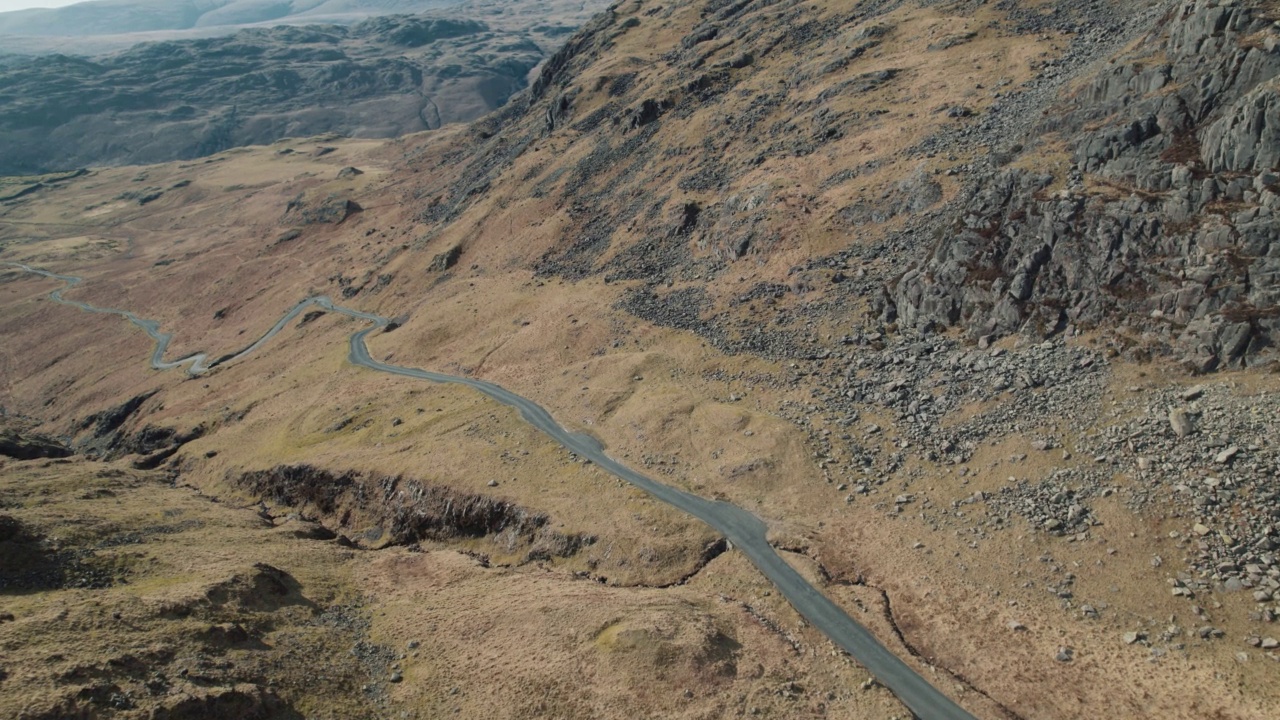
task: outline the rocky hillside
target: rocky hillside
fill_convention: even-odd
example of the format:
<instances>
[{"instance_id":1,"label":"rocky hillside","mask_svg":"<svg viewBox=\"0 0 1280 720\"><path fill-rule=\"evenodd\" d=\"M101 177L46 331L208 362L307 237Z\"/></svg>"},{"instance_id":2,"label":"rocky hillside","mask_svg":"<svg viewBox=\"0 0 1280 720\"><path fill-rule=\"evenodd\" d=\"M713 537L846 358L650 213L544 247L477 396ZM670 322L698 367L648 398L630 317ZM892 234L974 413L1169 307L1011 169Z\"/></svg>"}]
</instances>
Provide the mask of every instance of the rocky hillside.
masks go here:
<instances>
[{"instance_id":1,"label":"rocky hillside","mask_svg":"<svg viewBox=\"0 0 1280 720\"><path fill-rule=\"evenodd\" d=\"M174 335L168 356L234 353L301 299L319 293L396 321L365 338L372 358L486 380L536 400L565 425L599 440L614 458L684 491L737 504L767 522L771 543L891 650L980 718L1268 718L1280 702L1280 451L1280 380L1274 342L1277 31L1274 1L1120 0L626 0L597 15L538 68L529 87L481 120L385 141L299 139L144 168L114 168L0 181L0 258L83 277L65 298L136 311ZM347 361L356 320L317 310L293 319L266 345L195 380L146 366L152 344L126 324L49 301L55 283L5 265L0 289L1 402L36 432L139 473L160 470L232 505L271 510L263 533L288 533L291 512L353 541L355 579L371 600L372 641L406 652L370 677L331 682L427 717L885 717L905 712L767 587L738 551L719 552L714 533L539 435L519 415L467 390L369 372ZM20 703L103 697L46 647L58 609L42 596L20 596L0 640L23 650L5 690ZM59 459L14 460L13 514L26 552L84 507L38 503L28 467L70 468ZM307 579L267 545L192 585L200 593L258 561ZM234 654L212 679L217 688L250 681L260 665ZM280 679L278 696L309 716L308 696ZM110 499L94 499L118 527L139 527ZM141 698L140 682L107 668L100 676ZM145 599L175 574L131 580ZM102 560L118 547L87 535ZM242 622L219 609L199 622ZM65 501L90 502L73 482ZM497 33L505 19L475 16Z\"/></svg>"},{"instance_id":2,"label":"rocky hillside","mask_svg":"<svg viewBox=\"0 0 1280 720\"><path fill-rule=\"evenodd\" d=\"M1193 371L1207 371L1224 364L1245 364L1275 344L1280 329L1280 167L1280 12L1273 3L1199 3L1175 6L1127 52L1072 85L1032 127L1030 137L1050 138L1070 157L1065 172L1054 174L1034 165L988 173L937 227L940 241L925 263L899 280L883 316L906 327L961 325L975 335L1000 335L1023 330L1042 335L1105 326L1124 326L1125 339L1141 353L1176 345Z\"/></svg>"},{"instance_id":3,"label":"rocky hillside","mask_svg":"<svg viewBox=\"0 0 1280 720\"><path fill-rule=\"evenodd\" d=\"M150 163L198 157L236 146L269 143L282 137L336 133L360 137L388 137L471 120L501 106L509 96L525 87L528 74L563 38L564 30L587 14L591 5L544 3L555 13L536 19L523 15L494 24L464 17L388 16L368 19L354 26L291 26L246 30L227 37L141 44L122 52L94 58L56 55L10 60L0 67L0 175L21 175L93 165Z\"/></svg>"},{"instance_id":4,"label":"rocky hillside","mask_svg":"<svg viewBox=\"0 0 1280 720\"><path fill-rule=\"evenodd\" d=\"M592 22L547 63L526 95L474 129L461 174L445 174L420 217L448 236L449 221L492 209L485 198L555 206L557 235L537 235L539 272L573 278L645 281L624 304L645 319L699 331L724 348L805 357L831 346L810 332L760 326L753 309L805 294L807 322L823 319L846 334L853 320L869 331L933 332L960 326L975 340L1022 332L1040 338L1122 327L1113 342L1138 358L1178 352L1198 371L1250 360L1269 349L1280 318L1276 249L1279 34L1268 3L982 3L869 2L845 5L715 0L688 4L622 3Z\"/></svg>"}]
</instances>

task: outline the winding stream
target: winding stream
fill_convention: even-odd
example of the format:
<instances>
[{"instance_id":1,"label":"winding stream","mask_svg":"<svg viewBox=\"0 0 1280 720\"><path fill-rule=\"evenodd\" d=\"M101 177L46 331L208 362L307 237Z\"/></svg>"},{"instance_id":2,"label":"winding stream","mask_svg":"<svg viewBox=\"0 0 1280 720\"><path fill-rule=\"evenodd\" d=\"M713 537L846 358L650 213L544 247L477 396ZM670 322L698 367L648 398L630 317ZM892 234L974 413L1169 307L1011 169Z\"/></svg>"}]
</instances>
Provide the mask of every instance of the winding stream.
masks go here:
<instances>
[{"instance_id":1,"label":"winding stream","mask_svg":"<svg viewBox=\"0 0 1280 720\"><path fill-rule=\"evenodd\" d=\"M207 353L196 353L170 361L163 360L173 334L160 332L158 322L141 318L132 312L98 307L63 297L63 291L81 283L81 278L53 273L17 263L3 264L65 283L67 287L50 292L50 299L88 312L121 316L142 329L156 341L150 364L155 369L170 369L186 365L188 374L196 376L258 350L307 308L314 307L371 323L350 336L348 360L370 370L438 383L465 385L502 404L516 408L523 419L567 449L591 461L605 471L640 488L655 497L705 522L723 535L763 573L803 617L854 658L919 717L928 720L973 720L973 716L952 701L876 640L873 635L809 583L774 551L767 539L767 526L758 517L734 505L723 501L711 501L655 481L610 457L595 438L563 428L543 407L494 383L379 362L370 355L365 338L388 325L390 319L333 304L327 296L315 296L299 302L254 343L237 352L209 361Z\"/></svg>"}]
</instances>

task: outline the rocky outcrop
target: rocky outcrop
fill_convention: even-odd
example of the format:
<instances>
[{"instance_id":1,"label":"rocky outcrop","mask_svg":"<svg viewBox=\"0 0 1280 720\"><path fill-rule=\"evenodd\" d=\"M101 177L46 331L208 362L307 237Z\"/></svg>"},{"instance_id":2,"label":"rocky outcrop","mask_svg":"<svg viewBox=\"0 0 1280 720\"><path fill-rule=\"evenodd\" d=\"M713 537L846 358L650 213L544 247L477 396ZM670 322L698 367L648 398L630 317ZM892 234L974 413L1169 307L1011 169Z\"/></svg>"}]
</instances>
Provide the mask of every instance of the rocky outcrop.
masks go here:
<instances>
[{"instance_id":1,"label":"rocky outcrop","mask_svg":"<svg viewBox=\"0 0 1280 720\"><path fill-rule=\"evenodd\" d=\"M183 446L205 435L207 428L202 424L182 431L177 428L148 424L131 431L126 425L136 426L135 417L146 402L155 395L155 390L134 397L114 407L90 415L73 428L79 434L73 445L79 451L93 458L112 460L131 455L137 456L131 463L138 469L157 469L170 460Z\"/></svg>"},{"instance_id":2,"label":"rocky outcrop","mask_svg":"<svg viewBox=\"0 0 1280 720\"><path fill-rule=\"evenodd\" d=\"M313 224L340 224L352 215L361 211L362 207L350 198L332 195L320 198L309 199L300 194L287 204L283 222L290 224L308 225Z\"/></svg>"},{"instance_id":3,"label":"rocky outcrop","mask_svg":"<svg viewBox=\"0 0 1280 720\"><path fill-rule=\"evenodd\" d=\"M1215 173L1268 173L1280 167L1280 96L1274 86L1259 88L1247 94L1226 110L1222 117L1204 130L1201 136L1202 149L1201 158L1208 171ZM1264 184L1274 185L1273 181Z\"/></svg>"},{"instance_id":4,"label":"rocky outcrop","mask_svg":"<svg viewBox=\"0 0 1280 720\"><path fill-rule=\"evenodd\" d=\"M103 438L109 436L120 428L132 415L138 411L145 402L155 395L157 391L150 391L133 397L116 406L92 414L85 418L78 426L77 430L91 430L94 438Z\"/></svg>"},{"instance_id":5,"label":"rocky outcrop","mask_svg":"<svg viewBox=\"0 0 1280 720\"><path fill-rule=\"evenodd\" d=\"M436 255L433 259L430 266L432 270L443 272L453 267L458 261L462 254L462 249L461 245L453 245L443 252Z\"/></svg>"},{"instance_id":6,"label":"rocky outcrop","mask_svg":"<svg viewBox=\"0 0 1280 720\"><path fill-rule=\"evenodd\" d=\"M231 482L257 497L298 509L359 538L371 546L410 544L422 540L444 540L489 537L504 553L523 548L526 559L566 558L595 539L577 534L563 534L550 529L550 518L505 500L402 477L354 472L337 473L305 465L288 465L241 474Z\"/></svg>"},{"instance_id":7,"label":"rocky outcrop","mask_svg":"<svg viewBox=\"0 0 1280 720\"><path fill-rule=\"evenodd\" d=\"M15 431L0 429L0 456L21 460L27 460L43 458L60 458L72 455L73 451L57 440L39 435L19 433Z\"/></svg>"},{"instance_id":8,"label":"rocky outcrop","mask_svg":"<svg viewBox=\"0 0 1280 720\"><path fill-rule=\"evenodd\" d=\"M573 76L574 61L589 50L598 50L603 41L602 31L614 23L614 15L612 9L606 9L597 15L553 54L542 66L536 79L531 84L525 100L531 105L542 99L551 89L564 84Z\"/></svg>"},{"instance_id":9,"label":"rocky outcrop","mask_svg":"<svg viewBox=\"0 0 1280 720\"><path fill-rule=\"evenodd\" d=\"M1253 3L1186 2L1170 13L1135 54L1095 76L1050 115L1037 131L1058 133L1068 142L1074 162L1067 178L1016 169L993 173L956 204L927 261L901 275L882 304L883 318L915 330L960 324L976 336L1026 332L1041 336L1102 326L1125 326L1145 352L1177 348L1194 370L1207 371L1222 365L1247 363L1280 337L1280 190L1276 175L1280 159L1280 31Z\"/></svg>"}]
</instances>

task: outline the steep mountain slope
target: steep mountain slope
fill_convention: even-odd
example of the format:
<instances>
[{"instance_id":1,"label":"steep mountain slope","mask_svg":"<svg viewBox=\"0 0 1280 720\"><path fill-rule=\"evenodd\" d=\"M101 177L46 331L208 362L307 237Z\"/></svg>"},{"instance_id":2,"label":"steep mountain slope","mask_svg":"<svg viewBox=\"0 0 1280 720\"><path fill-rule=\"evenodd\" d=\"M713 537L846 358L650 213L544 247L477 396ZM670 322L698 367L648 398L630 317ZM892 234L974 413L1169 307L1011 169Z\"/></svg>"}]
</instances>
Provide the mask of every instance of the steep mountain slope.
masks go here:
<instances>
[{"instance_id":1,"label":"steep mountain slope","mask_svg":"<svg viewBox=\"0 0 1280 720\"><path fill-rule=\"evenodd\" d=\"M1280 68L1275 21L1264 11L1245 6L1185 5L1172 9L1038 3L1005 5L864 3L847 12L781 3L709 4L691 21L691 9L672 5L658 12L622 5L550 60L524 100L487 121L480 137L493 137L450 187L441 187L422 216L428 222L465 217L479 198L503 197L518 204L553 202L562 215L537 264L543 273L647 282L690 281L709 309L772 290L735 279L745 263L781 285L803 270L830 267L819 284L798 275L793 290L815 285L843 307L887 288L874 307L880 321L922 331L961 324L975 337L1024 331L1042 337L1128 323L1138 353L1187 352L1201 371L1266 351L1277 328L1276 204L1276 77ZM755 346L721 321L713 332L726 347ZM874 280L825 286L853 262ZM690 28L674 46L655 41L673 26ZM636 309L658 306L636 295ZM933 258L904 274L926 252ZM1131 40L1135 48L1109 57Z\"/></svg>"},{"instance_id":2,"label":"steep mountain slope","mask_svg":"<svg viewBox=\"0 0 1280 720\"><path fill-rule=\"evenodd\" d=\"M6 64L0 72L0 174L18 175L102 164L147 163L204 156L233 146L268 143L285 136L305 136L332 132L360 137L389 137L474 119L496 108L525 86L527 75L559 41L560 25L546 26L545 19L509 22L504 30L464 17L386 16L351 26L282 27L246 30L230 37L142 44L123 52L94 59L52 55ZM554 2L551 15L571 24L591 7L577 4L557 14Z\"/></svg>"},{"instance_id":3,"label":"steep mountain slope","mask_svg":"<svg viewBox=\"0 0 1280 720\"><path fill-rule=\"evenodd\" d=\"M776 547L920 674L981 718L1270 718L1279 699L1279 384L1266 309L1275 287L1272 183L1276 37L1272 2L858 1L623 2L591 21L543 66L529 89L477 123L389 141L299 140L222 152L202 161L23 180L0 204L0 257L85 277L67 296L156 318L174 336L172 354L235 352L300 299L321 292L397 321L368 340L374 358L494 381L539 402L563 424L599 439L611 456L698 496L726 499L762 518ZM0 345L0 404L77 449L164 468L211 495L281 503L372 548L400 531L450 487L477 507L516 506L549 519L547 537L596 537L567 555L529 552L512 533L472 538L464 546L514 574L577 579L581 587L645 585L678 614L641 619L617 597L586 596L611 610L555 625L577 653L663 679L656 667L694 668L692 697L671 679L618 694L633 715L866 717L901 712L870 682L861 691L823 638L742 573L733 550L707 561L708 530L532 435L516 414L451 388L403 383L345 363L354 320L318 313L294 321L263 352L191 381L146 369L147 342L129 326L48 302L49 281L10 271L0 274L0 333L22 341ZM505 651L530 637L502 624L464 639L424 640L424 658L407 659L403 693L433 710L462 706L473 714L592 716L572 691L590 664L540 665L532 675ZM402 582L481 618L473 595L448 593L451 574L424 570ZM758 649L733 646L751 626L794 649L785 662L756 661ZM543 705L502 706L512 671ZM343 507L289 488L339 485L349 478ZM744 624L702 632L725 606ZM1246 323L1245 343L1228 342L1227 329ZM461 676L462 701L442 694Z\"/></svg>"}]
</instances>

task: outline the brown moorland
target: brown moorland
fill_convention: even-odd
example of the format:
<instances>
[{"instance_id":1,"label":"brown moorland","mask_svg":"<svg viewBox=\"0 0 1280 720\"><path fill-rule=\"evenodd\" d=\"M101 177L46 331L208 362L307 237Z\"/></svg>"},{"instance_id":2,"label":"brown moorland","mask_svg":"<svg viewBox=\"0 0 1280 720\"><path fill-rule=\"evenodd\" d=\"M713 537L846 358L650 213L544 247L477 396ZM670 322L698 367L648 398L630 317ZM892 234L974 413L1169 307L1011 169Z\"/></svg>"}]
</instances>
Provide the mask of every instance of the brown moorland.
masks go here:
<instances>
[{"instance_id":1,"label":"brown moorland","mask_svg":"<svg viewBox=\"0 0 1280 720\"><path fill-rule=\"evenodd\" d=\"M1075 37L1050 23L1031 33L1009 30L1051 2L999 5L888 3L882 12L824 2L749 8L741 44L777 41L765 55L701 36L703 5L623 3L584 30L563 74L484 122L384 143L320 138L231 151L194 163L97 170L3 203L0 257L85 277L67 297L139 313L174 333L172 357L204 349L216 357L249 344L299 299L315 294L401 321L368 343L378 359L496 381L548 407L564 425L596 435L614 456L674 486L732 501L766 520L774 540L820 587L941 688L982 717L1265 717L1278 700L1273 602L1259 599L1278 572L1239 503L1264 518L1273 463L1278 376L1262 362L1201 379L1149 351L1150 338L1125 326L975 340L949 328L921 338L880 319L873 291L904 271L895 231L960 197L966 167L997 148L957 143L951 152L908 152L989 109L995 88L1024 88L1059 63L1086 79L1098 66L1071 63ZM442 533L395 537L378 504L267 503L276 520L297 511L357 546L304 543L315 555L288 567L237 543L235 568L262 561L289 573L324 608L360 595L369 642L392 650L402 681L340 701L379 699L424 717L456 712L506 717L610 715L881 717L906 712L804 624L733 551L705 560L711 531L556 448L511 412L462 389L378 376L345 363L347 337L360 323L327 315L300 319L258 353L197 378L148 370L146 337L120 319L78 312L45 299L58 283L4 270L0 313L0 402L8 413L112 461L130 477L158 477L129 464L157 462L168 475L225 505L254 506L253 474L306 464L321 478L354 472L373 485L392 477L461 498L495 498L548 518L542 535ZM1015 162L1065 174L1061 138L1048 137ZM3 472L57 486L74 466L8 462ZM103 411L141 399L118 426L101 433ZM1170 427L1169 409L1186 408L1196 425L1185 438ZM780 27L814 33L816 45L766 33ZM1143 52L1132 36L1113 38L1107 53ZM39 691L54 674L16 680L2 682ZM4 652L45 652L26 634ZM177 487L172 502L195 503L190 489ZM832 268L809 260L847 252ZM19 621L35 611L14 599Z\"/></svg>"}]
</instances>

